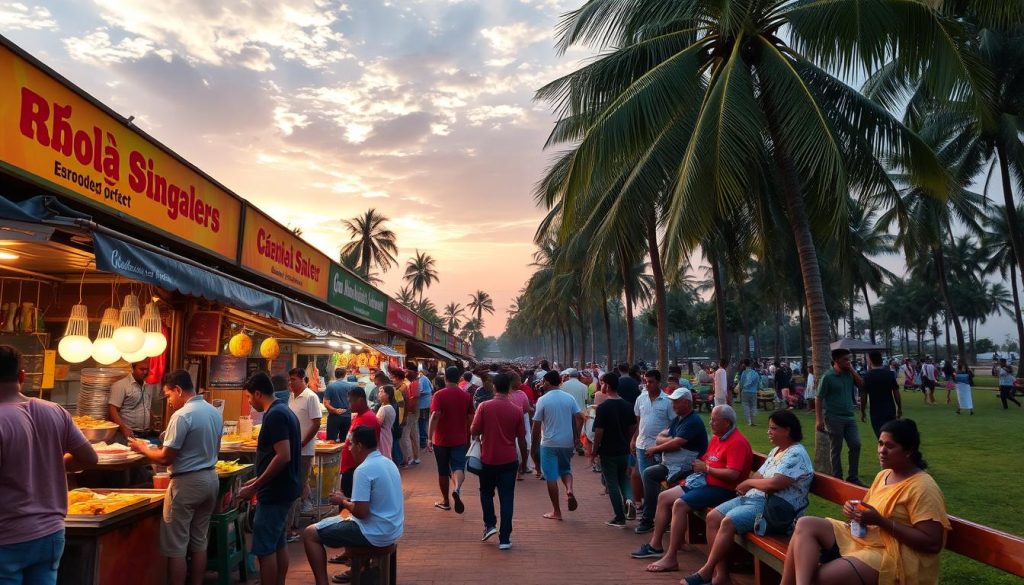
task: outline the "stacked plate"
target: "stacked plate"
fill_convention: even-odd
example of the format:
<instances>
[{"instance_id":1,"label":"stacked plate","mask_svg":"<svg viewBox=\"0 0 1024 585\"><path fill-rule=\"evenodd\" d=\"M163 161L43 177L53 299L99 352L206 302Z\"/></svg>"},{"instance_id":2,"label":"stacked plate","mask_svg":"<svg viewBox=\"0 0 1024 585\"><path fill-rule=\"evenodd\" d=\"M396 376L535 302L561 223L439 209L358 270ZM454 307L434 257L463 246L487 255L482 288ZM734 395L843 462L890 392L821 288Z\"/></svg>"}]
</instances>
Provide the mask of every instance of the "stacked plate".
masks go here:
<instances>
[{"instance_id":1,"label":"stacked plate","mask_svg":"<svg viewBox=\"0 0 1024 585\"><path fill-rule=\"evenodd\" d=\"M108 405L110 390L112 384L130 374L129 370L118 368L86 368L81 371L81 382L77 405L77 414L90 416L101 419L108 419Z\"/></svg>"}]
</instances>

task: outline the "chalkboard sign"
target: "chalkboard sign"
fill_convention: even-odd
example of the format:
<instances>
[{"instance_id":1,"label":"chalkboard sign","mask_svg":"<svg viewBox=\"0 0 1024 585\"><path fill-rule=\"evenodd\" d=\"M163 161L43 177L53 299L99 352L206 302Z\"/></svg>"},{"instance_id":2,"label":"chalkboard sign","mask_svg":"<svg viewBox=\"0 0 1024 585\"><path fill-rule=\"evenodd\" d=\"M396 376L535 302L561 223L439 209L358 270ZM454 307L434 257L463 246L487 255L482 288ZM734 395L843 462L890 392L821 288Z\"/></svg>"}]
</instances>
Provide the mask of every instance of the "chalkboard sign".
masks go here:
<instances>
[{"instance_id":1,"label":"chalkboard sign","mask_svg":"<svg viewBox=\"0 0 1024 585\"><path fill-rule=\"evenodd\" d=\"M231 356L212 356L210 360L209 386L216 388L240 388L246 379L247 367L247 358L244 357L238 358Z\"/></svg>"}]
</instances>

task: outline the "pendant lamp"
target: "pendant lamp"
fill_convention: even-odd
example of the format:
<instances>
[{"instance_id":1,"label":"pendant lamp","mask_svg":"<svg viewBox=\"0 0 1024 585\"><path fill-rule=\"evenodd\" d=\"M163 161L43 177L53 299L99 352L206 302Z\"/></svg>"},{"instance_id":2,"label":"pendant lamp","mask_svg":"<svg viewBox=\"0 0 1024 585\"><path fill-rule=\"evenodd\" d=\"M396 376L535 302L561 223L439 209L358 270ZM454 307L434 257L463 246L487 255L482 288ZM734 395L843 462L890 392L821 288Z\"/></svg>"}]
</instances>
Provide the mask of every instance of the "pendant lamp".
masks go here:
<instances>
[{"instance_id":1,"label":"pendant lamp","mask_svg":"<svg viewBox=\"0 0 1024 585\"><path fill-rule=\"evenodd\" d=\"M144 345L140 351L147 357L155 357L161 355L165 350L167 346L167 341L161 330L161 318L158 306L155 302L151 302L146 305L142 320L142 328L144 332Z\"/></svg>"},{"instance_id":2,"label":"pendant lamp","mask_svg":"<svg viewBox=\"0 0 1024 585\"><path fill-rule=\"evenodd\" d=\"M119 311L111 307L104 311L100 327L95 340L92 345L92 356L95 361L102 365L110 365L117 361L121 358L121 352L118 351L113 340L113 333L119 322Z\"/></svg>"},{"instance_id":3,"label":"pendant lamp","mask_svg":"<svg viewBox=\"0 0 1024 585\"><path fill-rule=\"evenodd\" d=\"M119 314L119 321L118 326L113 333L113 338L115 346L122 355L129 354L135 354L141 350L145 342L145 333L141 327L141 314L137 296L129 294L124 297L123 304Z\"/></svg>"},{"instance_id":4,"label":"pendant lamp","mask_svg":"<svg viewBox=\"0 0 1024 585\"><path fill-rule=\"evenodd\" d=\"M127 363L132 364L148 360L150 356L145 355L144 351L140 349L140 351L132 353L127 353L122 355L122 359Z\"/></svg>"},{"instance_id":5,"label":"pendant lamp","mask_svg":"<svg viewBox=\"0 0 1024 585\"><path fill-rule=\"evenodd\" d=\"M88 322L87 307L83 304L77 304L72 307L71 314L65 332L58 345L58 352L62 359L70 363L81 363L90 357L92 350L92 343L88 336Z\"/></svg>"}]
</instances>

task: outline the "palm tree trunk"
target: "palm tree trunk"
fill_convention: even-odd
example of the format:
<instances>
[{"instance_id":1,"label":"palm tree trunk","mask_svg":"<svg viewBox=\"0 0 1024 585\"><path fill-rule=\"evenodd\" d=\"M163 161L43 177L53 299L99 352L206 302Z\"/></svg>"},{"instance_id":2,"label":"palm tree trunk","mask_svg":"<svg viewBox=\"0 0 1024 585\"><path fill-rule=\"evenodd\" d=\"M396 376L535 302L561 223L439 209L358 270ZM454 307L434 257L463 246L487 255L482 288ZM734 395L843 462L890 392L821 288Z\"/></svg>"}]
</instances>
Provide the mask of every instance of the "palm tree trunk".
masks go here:
<instances>
[{"instance_id":1,"label":"palm tree trunk","mask_svg":"<svg viewBox=\"0 0 1024 585\"><path fill-rule=\"evenodd\" d=\"M1020 305L1016 265L1010 264L1011 278L1011 287L1013 298L1016 323L1018 335L1018 354L1020 354L1024 348L1024 320L1022 320L1022 314Z\"/></svg>"},{"instance_id":2,"label":"palm tree trunk","mask_svg":"<svg viewBox=\"0 0 1024 585\"><path fill-rule=\"evenodd\" d=\"M805 322L805 312L804 304L802 303L798 303L798 307L800 323L800 343L801 365L806 367L807 363L807 344ZM807 372L801 372L805 374Z\"/></svg>"},{"instance_id":3,"label":"palm tree trunk","mask_svg":"<svg viewBox=\"0 0 1024 585\"><path fill-rule=\"evenodd\" d=\"M631 292L629 269L624 255L620 253L619 256L621 273L623 285L623 293L625 301L626 353L626 360L631 366L634 362L635 336L633 313L633 296Z\"/></svg>"},{"instance_id":4,"label":"palm tree trunk","mask_svg":"<svg viewBox=\"0 0 1024 585\"><path fill-rule=\"evenodd\" d=\"M952 364L953 360L952 355L952 350L950 336L950 319L947 312L944 316L945 342L946 348L946 357L947 363Z\"/></svg>"},{"instance_id":5,"label":"palm tree trunk","mask_svg":"<svg viewBox=\"0 0 1024 585\"><path fill-rule=\"evenodd\" d=\"M566 355L566 362L565 360L566 367L574 367L573 363L575 354L575 334L573 330L571 317L566 319L566 328L568 336L568 349Z\"/></svg>"},{"instance_id":6,"label":"palm tree trunk","mask_svg":"<svg viewBox=\"0 0 1024 585\"><path fill-rule=\"evenodd\" d=\"M725 301L725 292L722 282L720 266L716 257L709 253L709 257L712 270L716 315L716 327L717 331L719 359L729 359L728 346L728 334L726 330Z\"/></svg>"},{"instance_id":7,"label":"palm tree trunk","mask_svg":"<svg viewBox=\"0 0 1024 585\"><path fill-rule=\"evenodd\" d=\"M870 340L872 344L875 344L876 340L875 328L873 318L872 310L868 296L868 292L866 284L862 286L862 290L869 324Z\"/></svg>"},{"instance_id":8,"label":"palm tree trunk","mask_svg":"<svg viewBox=\"0 0 1024 585\"><path fill-rule=\"evenodd\" d=\"M973 355L969 359L965 354L964 337L963 330L956 311L953 305L951 296L948 289L948 281L946 268L944 262L944 254L941 244L933 247L933 255L940 285L940 289L949 318L953 322L956 335L957 345L957 349L961 359L966 359L968 363L973 363Z\"/></svg>"},{"instance_id":9,"label":"palm tree trunk","mask_svg":"<svg viewBox=\"0 0 1024 585\"><path fill-rule=\"evenodd\" d=\"M766 118L774 147L773 154L781 178L787 212L797 249L809 321L812 356L815 371L820 377L828 370L830 357L828 324L829 320L818 257L797 173L781 139L778 129L777 115L769 106L766 110ZM819 471L830 471L828 435L824 433L816 433L814 460L814 467Z\"/></svg>"},{"instance_id":10,"label":"palm tree trunk","mask_svg":"<svg viewBox=\"0 0 1024 585\"><path fill-rule=\"evenodd\" d=\"M1024 244L1021 240L1021 234L1016 211L1016 205L1014 200L1008 162L1002 142L997 140L996 147L999 163L1007 224L1010 236L1010 243L1019 268L1024 275ZM972 354L972 362L974 357Z\"/></svg>"},{"instance_id":11,"label":"palm tree trunk","mask_svg":"<svg viewBox=\"0 0 1024 585\"><path fill-rule=\"evenodd\" d=\"M668 357L667 344L667 312L666 287L663 269L657 239L657 223L654 205L648 212L647 225L647 240L654 284L656 324L657 329L658 359L658 367L667 372Z\"/></svg>"},{"instance_id":12,"label":"palm tree trunk","mask_svg":"<svg viewBox=\"0 0 1024 585\"><path fill-rule=\"evenodd\" d=\"M779 360L783 354L782 339L781 310L776 307L775 316L775 350L774 352L775 360Z\"/></svg>"},{"instance_id":13,"label":"palm tree trunk","mask_svg":"<svg viewBox=\"0 0 1024 585\"><path fill-rule=\"evenodd\" d=\"M605 334L606 349L607 371L612 371L613 365L613 355L611 331L611 324L609 312L607 291L602 290L603 300L603 315Z\"/></svg>"}]
</instances>

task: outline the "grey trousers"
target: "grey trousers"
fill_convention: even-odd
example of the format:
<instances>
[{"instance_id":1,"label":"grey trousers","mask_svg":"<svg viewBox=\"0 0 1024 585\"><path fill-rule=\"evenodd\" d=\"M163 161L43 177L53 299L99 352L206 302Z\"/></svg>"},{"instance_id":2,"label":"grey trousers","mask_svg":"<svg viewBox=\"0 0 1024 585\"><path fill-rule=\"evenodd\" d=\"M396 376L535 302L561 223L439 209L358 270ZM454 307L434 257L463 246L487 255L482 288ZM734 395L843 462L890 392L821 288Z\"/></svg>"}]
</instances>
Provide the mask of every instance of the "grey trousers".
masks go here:
<instances>
[{"instance_id":1,"label":"grey trousers","mask_svg":"<svg viewBox=\"0 0 1024 585\"><path fill-rule=\"evenodd\" d=\"M857 423L852 419L832 418L825 416L826 429L830 438L830 459L833 476L843 480L841 457L844 439L849 449L848 458L848 470L847 481L858 479L859 471L859 460L861 444Z\"/></svg>"},{"instance_id":2,"label":"grey trousers","mask_svg":"<svg viewBox=\"0 0 1024 585\"><path fill-rule=\"evenodd\" d=\"M741 401L746 419L748 425L753 424L757 411L757 393L741 393Z\"/></svg>"}]
</instances>

